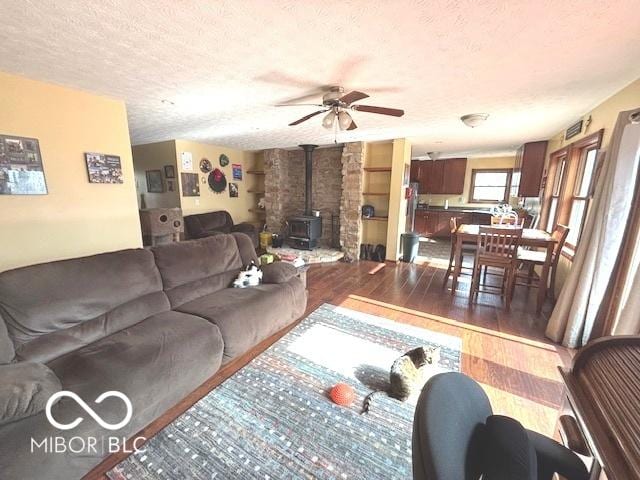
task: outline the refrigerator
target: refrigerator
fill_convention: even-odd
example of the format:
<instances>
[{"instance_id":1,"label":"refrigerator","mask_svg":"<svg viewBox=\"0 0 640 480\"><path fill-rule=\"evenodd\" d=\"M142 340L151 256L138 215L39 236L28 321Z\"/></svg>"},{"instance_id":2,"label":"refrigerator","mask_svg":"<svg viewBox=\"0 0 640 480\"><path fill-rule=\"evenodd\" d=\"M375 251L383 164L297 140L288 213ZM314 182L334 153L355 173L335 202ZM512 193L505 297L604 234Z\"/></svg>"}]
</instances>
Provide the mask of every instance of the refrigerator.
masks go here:
<instances>
[{"instance_id":1,"label":"refrigerator","mask_svg":"<svg viewBox=\"0 0 640 480\"><path fill-rule=\"evenodd\" d=\"M405 232L414 232L415 224L415 215L418 204L419 187L419 183L415 182L411 182L406 189L407 208L406 217L406 221Z\"/></svg>"}]
</instances>

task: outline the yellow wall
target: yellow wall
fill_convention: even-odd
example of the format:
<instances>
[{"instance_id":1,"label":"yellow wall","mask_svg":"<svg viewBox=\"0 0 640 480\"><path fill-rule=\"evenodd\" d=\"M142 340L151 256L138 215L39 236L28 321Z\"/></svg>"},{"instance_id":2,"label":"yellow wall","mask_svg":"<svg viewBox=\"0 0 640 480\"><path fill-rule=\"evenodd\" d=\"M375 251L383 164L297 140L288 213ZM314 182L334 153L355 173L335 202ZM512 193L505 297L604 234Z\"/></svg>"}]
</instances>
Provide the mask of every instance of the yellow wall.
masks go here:
<instances>
[{"instance_id":1,"label":"yellow wall","mask_svg":"<svg viewBox=\"0 0 640 480\"><path fill-rule=\"evenodd\" d=\"M48 190L48 195L0 195L0 271L34 263L142 246L126 110L123 102L93 95L0 72L0 133L37 138L40 146ZM96 152L121 156L124 184L89 184L84 156L84 152Z\"/></svg>"},{"instance_id":2,"label":"yellow wall","mask_svg":"<svg viewBox=\"0 0 640 480\"><path fill-rule=\"evenodd\" d=\"M247 193L246 190L257 184L255 176L247 174L247 169L254 164L255 156L253 152L243 151L206 144L183 140L175 140L178 172L178 178L182 171L181 152L191 152L193 159L193 170L184 172L189 173L198 173L200 182L200 197L181 197L181 205L184 215L221 210L227 210L231 215L235 223L247 221L256 222L258 216L248 211L256 205L256 195ZM207 184L202 184L202 179L207 176L199 170L199 163L202 158L207 158L212 164L214 168L219 168L224 172L228 182L237 183L239 188L239 197L230 199L228 188L222 193L214 193ZM243 165L243 180L236 181L232 179L232 163L238 163ZM219 157L222 153L226 154L231 162L225 167L220 167Z\"/></svg>"},{"instance_id":3,"label":"yellow wall","mask_svg":"<svg viewBox=\"0 0 640 480\"><path fill-rule=\"evenodd\" d=\"M132 149L138 203L140 206L141 195L144 195L146 208L165 208L180 207L180 196L178 184L178 177L177 173L173 179L169 179L165 177L164 167L170 165L174 167L174 172L177 172L176 152L174 140L156 143L133 146ZM150 193L147 191L146 170L159 170L162 172L165 191L162 193ZM173 182L174 190L172 192L168 190L168 181Z\"/></svg>"},{"instance_id":4,"label":"yellow wall","mask_svg":"<svg viewBox=\"0 0 640 480\"><path fill-rule=\"evenodd\" d=\"M464 191L462 195L445 195L431 194L419 195L420 202L428 203L431 205L445 205L445 200L449 199L449 205L479 206L485 208L489 206L485 203L468 203L471 185L472 169L479 169L504 168L513 168L515 164L515 156L508 156L504 157L467 158L467 165L465 174Z\"/></svg>"},{"instance_id":5,"label":"yellow wall","mask_svg":"<svg viewBox=\"0 0 640 480\"><path fill-rule=\"evenodd\" d=\"M604 129L602 145L602 149L607 149L618 115L622 111L630 110L640 106L640 78L629 85L588 112L582 117L585 123L591 116L591 122L580 135L575 136L567 141L564 140L565 129L557 134L549 140L548 154L552 153L563 147L599 130ZM560 292L562 286L571 267L571 261L565 257L561 257L558 269L556 283L556 292ZM549 160L549 155L547 157L547 165Z\"/></svg>"},{"instance_id":6,"label":"yellow wall","mask_svg":"<svg viewBox=\"0 0 640 480\"><path fill-rule=\"evenodd\" d=\"M410 167L411 157L411 145L409 141L405 139L394 139L393 144L391 182L389 205L389 213L386 248L386 259L392 261L398 261L400 250L400 235L406 231L406 217L407 201L405 198L405 188L403 185L405 170Z\"/></svg>"}]
</instances>

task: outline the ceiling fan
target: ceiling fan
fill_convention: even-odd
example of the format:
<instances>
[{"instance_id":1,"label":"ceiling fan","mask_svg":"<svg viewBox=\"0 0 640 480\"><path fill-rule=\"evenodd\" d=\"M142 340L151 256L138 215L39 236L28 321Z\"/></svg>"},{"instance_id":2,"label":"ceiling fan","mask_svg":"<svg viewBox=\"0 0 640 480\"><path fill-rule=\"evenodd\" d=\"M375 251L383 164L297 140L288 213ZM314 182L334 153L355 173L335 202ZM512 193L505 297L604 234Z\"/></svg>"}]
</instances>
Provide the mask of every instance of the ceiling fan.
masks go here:
<instances>
[{"instance_id":1,"label":"ceiling fan","mask_svg":"<svg viewBox=\"0 0 640 480\"><path fill-rule=\"evenodd\" d=\"M338 127L342 130L353 130L358 127L349 112L349 110L366 112L399 117L404 115L404 110L383 107L355 104L353 103L358 101L370 97L366 94L358 91L352 91L346 94L344 92L344 88L339 86L333 86L322 96L322 104L281 104L276 106L290 106L309 105L321 107L321 109L305 116L289 124L289 126L295 126L313 117L322 113L328 112L322 120L322 126L328 129L334 128L337 119Z\"/></svg>"}]
</instances>

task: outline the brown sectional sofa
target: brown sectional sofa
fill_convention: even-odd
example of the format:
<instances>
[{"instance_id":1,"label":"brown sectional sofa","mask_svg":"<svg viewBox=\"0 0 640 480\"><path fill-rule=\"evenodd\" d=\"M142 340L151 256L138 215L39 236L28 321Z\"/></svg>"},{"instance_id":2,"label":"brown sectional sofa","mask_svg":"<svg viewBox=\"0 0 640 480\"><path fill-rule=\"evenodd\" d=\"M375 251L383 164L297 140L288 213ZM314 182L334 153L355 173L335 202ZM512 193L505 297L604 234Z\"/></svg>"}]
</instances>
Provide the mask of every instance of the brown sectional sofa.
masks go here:
<instances>
[{"instance_id":1,"label":"brown sectional sofa","mask_svg":"<svg viewBox=\"0 0 640 480\"><path fill-rule=\"evenodd\" d=\"M246 222L235 224L229 212L223 210L190 215L184 217L187 238L192 239L202 238L223 233L227 234L236 232L240 233L244 233L250 237L255 248L257 248L258 244L258 229L252 224Z\"/></svg>"},{"instance_id":2,"label":"brown sectional sofa","mask_svg":"<svg viewBox=\"0 0 640 480\"><path fill-rule=\"evenodd\" d=\"M32 438L39 442L46 437L132 436L216 373L220 366L302 316L306 306L306 291L292 266L277 264L264 277L279 282L246 289L228 288L240 269L252 260L257 261L252 241L243 233L231 233L196 240L159 246L151 250L133 249L31 266L0 273L0 478L5 479L66 479L79 478L102 460L103 454L44 453L38 448L32 453ZM51 425L42 411L41 396L56 389L56 376L62 389L77 393L105 422L118 423L127 411L121 399L108 398L98 405L93 401L104 392L114 390L124 393L132 401L133 415L129 424L115 432L102 429L72 398L63 398L52 408L52 416L59 422L68 423L79 417L85 418L76 428L62 431ZM32 375L45 377L40 381L23 378L25 369ZM2 399L12 387L8 401Z\"/></svg>"}]
</instances>

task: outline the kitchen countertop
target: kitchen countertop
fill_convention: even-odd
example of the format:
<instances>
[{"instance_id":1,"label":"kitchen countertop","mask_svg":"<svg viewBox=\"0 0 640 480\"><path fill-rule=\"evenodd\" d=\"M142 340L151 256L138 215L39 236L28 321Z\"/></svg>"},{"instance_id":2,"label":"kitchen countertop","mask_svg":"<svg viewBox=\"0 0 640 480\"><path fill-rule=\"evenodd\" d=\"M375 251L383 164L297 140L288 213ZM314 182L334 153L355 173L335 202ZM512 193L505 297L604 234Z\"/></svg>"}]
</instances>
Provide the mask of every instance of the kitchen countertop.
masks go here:
<instances>
[{"instance_id":1,"label":"kitchen countertop","mask_svg":"<svg viewBox=\"0 0 640 480\"><path fill-rule=\"evenodd\" d=\"M451 206L447 209L444 208L444 206L429 206L425 204L418 204L417 210L426 211L446 211L455 212L472 213L491 214L491 210L488 208L475 207L471 206L467 207L463 206Z\"/></svg>"}]
</instances>

